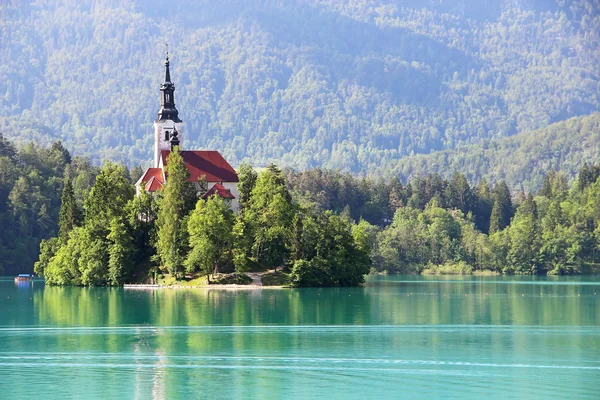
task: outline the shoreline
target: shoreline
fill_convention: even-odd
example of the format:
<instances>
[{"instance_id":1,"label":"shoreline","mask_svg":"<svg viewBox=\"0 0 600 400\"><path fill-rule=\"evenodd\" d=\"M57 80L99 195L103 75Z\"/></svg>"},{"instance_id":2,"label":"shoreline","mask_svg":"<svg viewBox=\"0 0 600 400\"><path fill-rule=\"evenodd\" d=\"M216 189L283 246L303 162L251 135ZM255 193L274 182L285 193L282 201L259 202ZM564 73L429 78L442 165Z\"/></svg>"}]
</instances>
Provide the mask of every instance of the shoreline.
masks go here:
<instances>
[{"instance_id":1,"label":"shoreline","mask_svg":"<svg viewBox=\"0 0 600 400\"><path fill-rule=\"evenodd\" d=\"M124 289L135 290L146 290L169 289L206 289L229 290L251 290L274 289L288 289L291 287L285 286L274 286L244 285L233 284L221 285L205 285L197 286L175 285L160 285L138 284L126 284L122 286Z\"/></svg>"}]
</instances>

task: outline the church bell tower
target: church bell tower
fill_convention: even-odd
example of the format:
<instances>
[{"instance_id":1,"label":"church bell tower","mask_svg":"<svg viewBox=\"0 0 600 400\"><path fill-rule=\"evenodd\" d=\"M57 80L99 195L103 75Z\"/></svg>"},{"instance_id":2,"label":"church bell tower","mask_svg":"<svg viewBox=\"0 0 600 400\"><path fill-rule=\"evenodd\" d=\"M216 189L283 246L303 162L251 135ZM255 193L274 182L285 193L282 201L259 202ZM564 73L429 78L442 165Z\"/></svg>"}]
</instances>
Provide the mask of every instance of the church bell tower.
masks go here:
<instances>
[{"instance_id":1,"label":"church bell tower","mask_svg":"<svg viewBox=\"0 0 600 400\"><path fill-rule=\"evenodd\" d=\"M162 150L171 150L172 142L171 140L173 136L178 139L180 150L182 141L183 123L179 117L179 113L175 106L174 94L175 86L171 81L169 55L167 50L165 65L165 82L161 84L160 90L161 92L161 103L157 119L154 123L155 145L155 152L154 167L159 167L159 164Z\"/></svg>"}]
</instances>

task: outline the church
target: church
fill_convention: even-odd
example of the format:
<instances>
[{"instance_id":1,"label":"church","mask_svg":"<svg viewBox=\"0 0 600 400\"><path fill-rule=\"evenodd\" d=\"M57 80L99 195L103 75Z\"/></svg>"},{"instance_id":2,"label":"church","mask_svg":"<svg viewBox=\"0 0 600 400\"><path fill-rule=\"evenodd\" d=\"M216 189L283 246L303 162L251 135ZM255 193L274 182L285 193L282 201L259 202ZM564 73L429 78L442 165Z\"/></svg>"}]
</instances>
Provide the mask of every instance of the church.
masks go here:
<instances>
[{"instance_id":1,"label":"church","mask_svg":"<svg viewBox=\"0 0 600 400\"><path fill-rule=\"evenodd\" d=\"M167 158L174 146L178 146L190 176L189 181L194 183L199 191L198 181L203 177L206 181L208 190L203 197L207 198L215 194L229 202L232 210L237 211L239 207L239 193L237 188L238 176L235 170L218 151L210 150L184 150L183 144L185 136L184 125L175 106L174 91L176 86L171 82L169 57L167 52L165 64L165 79L160 88L161 96L161 102L158 117L154 123L154 160L153 167L148 168L136 184L136 188L138 195L142 189L152 193L161 189L168 179L165 173Z\"/></svg>"}]
</instances>

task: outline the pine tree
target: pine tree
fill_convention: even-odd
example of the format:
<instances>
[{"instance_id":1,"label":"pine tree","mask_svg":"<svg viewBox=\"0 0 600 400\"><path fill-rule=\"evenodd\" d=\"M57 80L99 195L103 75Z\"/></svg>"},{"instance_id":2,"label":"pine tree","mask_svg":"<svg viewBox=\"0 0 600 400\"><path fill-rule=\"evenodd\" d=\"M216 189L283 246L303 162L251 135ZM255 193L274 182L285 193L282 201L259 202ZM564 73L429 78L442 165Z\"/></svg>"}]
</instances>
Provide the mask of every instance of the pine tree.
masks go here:
<instances>
[{"instance_id":1,"label":"pine tree","mask_svg":"<svg viewBox=\"0 0 600 400\"><path fill-rule=\"evenodd\" d=\"M406 194L401 182L398 177L394 176L390 181L389 185L390 189L389 200L389 204L391 208L392 213L399 208L404 206L406 203Z\"/></svg>"},{"instance_id":2,"label":"pine tree","mask_svg":"<svg viewBox=\"0 0 600 400\"><path fill-rule=\"evenodd\" d=\"M513 206L510 191L505 181L500 181L494 188L493 194L494 202L490 219L490 228L489 230L490 234L503 230L509 225L513 214Z\"/></svg>"},{"instance_id":3,"label":"pine tree","mask_svg":"<svg viewBox=\"0 0 600 400\"><path fill-rule=\"evenodd\" d=\"M61 206L59 216L59 231L58 238L61 243L66 243L70 231L81 223L81 212L76 202L73 187L70 179L66 179L61 198Z\"/></svg>"},{"instance_id":4,"label":"pine tree","mask_svg":"<svg viewBox=\"0 0 600 400\"><path fill-rule=\"evenodd\" d=\"M465 175L461 173L454 173L447 186L446 195L449 207L461 210L466 215L473 207L473 194L471 188Z\"/></svg>"},{"instance_id":5,"label":"pine tree","mask_svg":"<svg viewBox=\"0 0 600 400\"><path fill-rule=\"evenodd\" d=\"M477 227L481 232L488 233L490 228L490 222L493 205L492 195L488 184L486 180L482 178L477 188L475 196L476 209L474 211L476 228Z\"/></svg>"},{"instance_id":6,"label":"pine tree","mask_svg":"<svg viewBox=\"0 0 600 400\"><path fill-rule=\"evenodd\" d=\"M162 263L172 275L179 277L183 276L185 255L187 250L187 233L184 220L188 213L193 185L188 182L189 174L180 152L177 147L168 156L165 171L167 176L167 180L162 198L160 202L157 223L157 236L156 249Z\"/></svg>"}]
</instances>

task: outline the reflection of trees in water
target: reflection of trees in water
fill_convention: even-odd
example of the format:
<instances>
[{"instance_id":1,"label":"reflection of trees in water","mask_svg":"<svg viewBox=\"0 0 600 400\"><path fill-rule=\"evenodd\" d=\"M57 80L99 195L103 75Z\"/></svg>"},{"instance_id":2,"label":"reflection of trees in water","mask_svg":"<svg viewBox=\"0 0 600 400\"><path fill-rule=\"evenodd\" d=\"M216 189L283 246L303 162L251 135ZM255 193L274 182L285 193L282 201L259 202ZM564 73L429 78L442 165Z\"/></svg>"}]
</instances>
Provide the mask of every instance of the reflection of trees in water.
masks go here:
<instances>
[{"instance_id":1,"label":"reflection of trees in water","mask_svg":"<svg viewBox=\"0 0 600 400\"><path fill-rule=\"evenodd\" d=\"M273 375L293 385L292 374L279 374L267 369L258 371L252 367L270 365L280 368L299 366L299 358L312 365L328 357L360 358L380 353L382 344L386 349L386 357L397 357L426 349L433 358L448 351L466 349L462 357L470 357L475 348L488 358L514 348L516 358L528 356L531 349L541 346L552 348L566 344L581 348L585 334L547 334L553 330L571 326L594 326L599 319L597 285L535 284L535 277L485 277L490 283L481 283L476 278L440 277L372 277L367 288L294 289L290 290L264 289L254 291L186 290L126 291L119 289L92 289L48 287L35 294L35 310L40 325L82 327L76 331L40 336L39 343L45 351L110 356L95 362L115 363L114 367L100 372L121 385L122 394L132 390L134 399L167 399L171 393L212 393L216 390L231 390L239 398L250 391L260 399L260 394L285 389L285 384L273 381ZM84 385L81 379L73 378L68 388ZM219 388L220 382L228 382L228 388ZM99 332L92 327L107 327Z\"/></svg>"}]
</instances>

